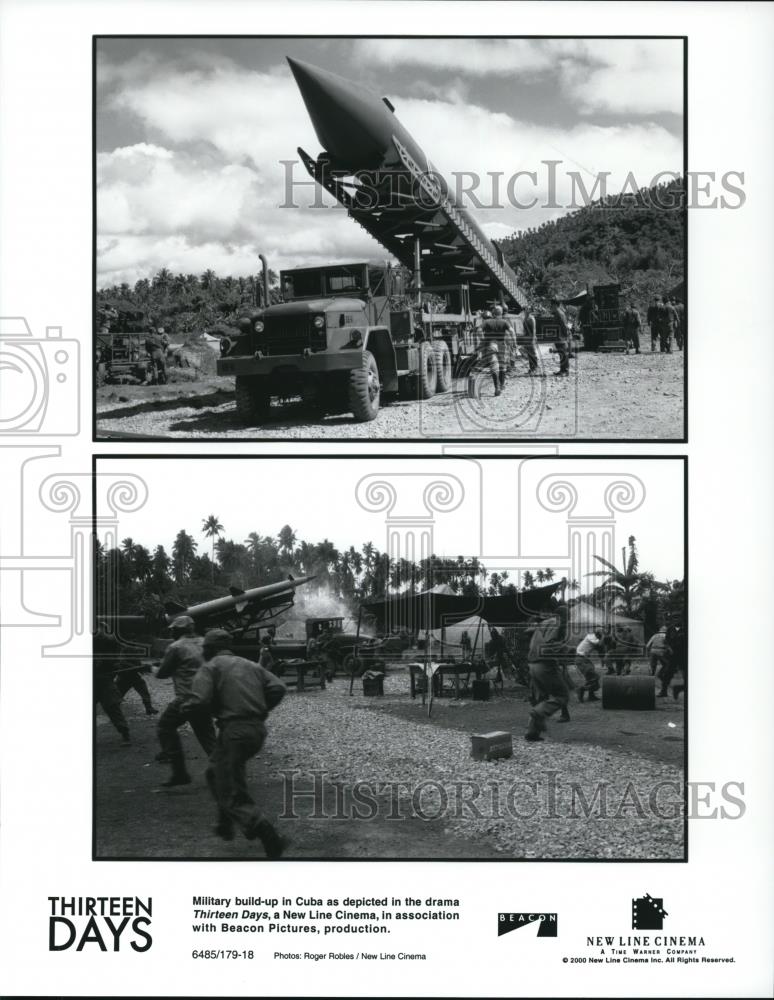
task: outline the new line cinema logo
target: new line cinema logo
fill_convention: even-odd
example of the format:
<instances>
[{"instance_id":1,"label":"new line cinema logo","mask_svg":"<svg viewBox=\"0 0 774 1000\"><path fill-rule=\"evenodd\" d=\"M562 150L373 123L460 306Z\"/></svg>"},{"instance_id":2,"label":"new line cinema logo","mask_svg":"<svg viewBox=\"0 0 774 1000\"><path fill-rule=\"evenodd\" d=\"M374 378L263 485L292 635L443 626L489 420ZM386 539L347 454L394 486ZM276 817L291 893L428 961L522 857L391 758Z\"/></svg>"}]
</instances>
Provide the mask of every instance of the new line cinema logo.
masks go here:
<instances>
[{"instance_id":1,"label":"new line cinema logo","mask_svg":"<svg viewBox=\"0 0 774 1000\"><path fill-rule=\"evenodd\" d=\"M499 912L498 917L498 937L528 925L539 923L536 937L557 937L558 931L558 922L557 913L537 912Z\"/></svg>"}]
</instances>

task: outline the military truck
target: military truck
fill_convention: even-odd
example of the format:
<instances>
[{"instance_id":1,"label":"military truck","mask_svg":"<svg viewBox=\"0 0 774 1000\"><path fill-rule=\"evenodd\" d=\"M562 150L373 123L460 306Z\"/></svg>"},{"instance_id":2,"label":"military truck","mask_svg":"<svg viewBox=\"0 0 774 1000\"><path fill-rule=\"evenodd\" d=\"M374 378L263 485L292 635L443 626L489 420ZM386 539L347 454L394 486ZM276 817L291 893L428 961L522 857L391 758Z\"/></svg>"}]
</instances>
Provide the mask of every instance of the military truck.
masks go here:
<instances>
[{"instance_id":1,"label":"military truck","mask_svg":"<svg viewBox=\"0 0 774 1000\"><path fill-rule=\"evenodd\" d=\"M265 305L240 320L238 337L221 339L221 356L217 363L217 374L236 377L236 406L241 417L251 425L269 420L272 398L298 398L323 413L352 412L357 422L373 421L385 399L402 395L423 400L450 390L453 374L462 374L465 362L474 357L481 338L477 317L471 312L469 286L464 284L418 289L418 283L407 269L390 265L376 266L365 262L280 271L281 302ZM267 288L262 302L271 302Z\"/></svg>"},{"instance_id":2,"label":"military truck","mask_svg":"<svg viewBox=\"0 0 774 1000\"><path fill-rule=\"evenodd\" d=\"M125 310L103 309L100 313L100 324L95 340L95 382L98 387L107 384L138 384L155 383L158 379L156 368L146 349L146 341L150 333L150 321L142 310Z\"/></svg>"}]
</instances>

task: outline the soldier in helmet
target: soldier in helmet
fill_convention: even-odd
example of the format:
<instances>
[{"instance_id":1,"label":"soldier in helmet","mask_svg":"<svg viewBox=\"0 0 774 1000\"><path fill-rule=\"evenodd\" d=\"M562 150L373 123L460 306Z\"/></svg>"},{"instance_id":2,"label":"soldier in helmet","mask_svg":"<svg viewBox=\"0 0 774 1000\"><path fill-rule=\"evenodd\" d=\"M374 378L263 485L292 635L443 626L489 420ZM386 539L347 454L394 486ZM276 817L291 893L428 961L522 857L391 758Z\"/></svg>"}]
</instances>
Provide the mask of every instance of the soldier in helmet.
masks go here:
<instances>
[{"instance_id":1,"label":"soldier in helmet","mask_svg":"<svg viewBox=\"0 0 774 1000\"><path fill-rule=\"evenodd\" d=\"M216 746L211 756L207 774L208 784L218 807L217 835L227 840L233 839L236 824L248 840L261 839L268 858L277 859L283 854L288 842L262 814L247 791L246 764L261 750L266 738L265 722L269 714L282 700L286 692L284 684L270 672L258 664L232 653L232 637L224 629L215 629L205 633L203 646L204 662L194 678L188 703L189 709L207 710L217 718L219 730Z\"/></svg>"},{"instance_id":2,"label":"soldier in helmet","mask_svg":"<svg viewBox=\"0 0 774 1000\"><path fill-rule=\"evenodd\" d=\"M157 674L158 679L172 678L175 696L161 715L158 725L158 736L161 747L160 759L168 761L173 769L170 779L164 783L165 787L187 784L191 781L186 766L178 729L188 721L205 753L209 757L213 750L216 742L215 732L211 717L206 711L196 712L184 712L183 706L190 695L193 679L203 662L203 642L195 633L193 618L182 616L174 620L170 627L174 639L166 651Z\"/></svg>"}]
</instances>

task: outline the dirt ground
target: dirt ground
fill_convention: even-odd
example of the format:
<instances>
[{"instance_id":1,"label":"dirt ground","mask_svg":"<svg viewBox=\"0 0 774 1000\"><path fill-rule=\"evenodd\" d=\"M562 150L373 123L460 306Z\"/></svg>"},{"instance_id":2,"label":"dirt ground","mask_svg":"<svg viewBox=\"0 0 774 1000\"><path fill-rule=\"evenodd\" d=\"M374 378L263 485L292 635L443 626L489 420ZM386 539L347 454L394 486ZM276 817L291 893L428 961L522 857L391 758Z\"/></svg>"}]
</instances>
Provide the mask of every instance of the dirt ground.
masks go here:
<instances>
[{"instance_id":1,"label":"dirt ground","mask_svg":"<svg viewBox=\"0 0 774 1000\"><path fill-rule=\"evenodd\" d=\"M100 439L125 437L270 439L339 438L374 439L513 438L633 438L675 440L683 437L684 389L684 357L682 352L633 355L581 353L572 361L570 378L553 377L558 364L547 348L540 348L545 378L528 378L524 362L519 362L501 397L495 399L491 382L484 379L480 401L468 398L466 380L456 379L451 390L426 401L400 400L384 405L374 422L356 423L349 412L321 417L303 409L300 403L273 404L271 421L261 426L246 427L236 413L232 378L213 376L169 386L106 386L97 390L97 428Z\"/></svg>"},{"instance_id":2,"label":"dirt ground","mask_svg":"<svg viewBox=\"0 0 774 1000\"><path fill-rule=\"evenodd\" d=\"M410 699L408 672L404 665L390 667L383 697L364 697L360 681L349 696L349 680L338 678L322 692L290 693L269 720L269 737L263 752L247 766L252 795L292 841L287 857L312 860L590 858L675 860L684 857L683 819L614 808L632 788L643 803L664 783L675 789L666 793L670 802L682 801L684 730L684 700L658 699L655 711L603 711L600 702L570 705L572 722L562 725L552 718L544 743L526 743L523 739L530 707L523 688L514 685L486 703L448 697L435 699L430 719L420 697ZM126 748L99 708L96 719L96 857L101 858L264 859L261 845L240 838L225 843L214 835L215 808L204 780L205 756L188 727L180 731L193 784L169 789L161 788L169 767L154 760L158 750L155 719L145 717L139 698L131 690L123 702L133 741ZM513 758L483 763L472 760L470 734L502 730L513 734ZM351 789L356 782L388 783L387 791L378 792L376 816L354 816L335 789ZM577 816L567 791L579 786L587 797L602 782L615 816ZM560 806L556 814L534 804L523 786L544 787L560 781ZM411 794L423 782L431 800L439 788L449 789L449 807L435 810ZM490 801L493 782L503 802L509 793L526 808L501 817ZM455 796L463 785L484 789L479 808L461 809ZM162 709L171 696L169 683L149 680L155 706ZM395 792L401 781L410 792Z\"/></svg>"}]
</instances>

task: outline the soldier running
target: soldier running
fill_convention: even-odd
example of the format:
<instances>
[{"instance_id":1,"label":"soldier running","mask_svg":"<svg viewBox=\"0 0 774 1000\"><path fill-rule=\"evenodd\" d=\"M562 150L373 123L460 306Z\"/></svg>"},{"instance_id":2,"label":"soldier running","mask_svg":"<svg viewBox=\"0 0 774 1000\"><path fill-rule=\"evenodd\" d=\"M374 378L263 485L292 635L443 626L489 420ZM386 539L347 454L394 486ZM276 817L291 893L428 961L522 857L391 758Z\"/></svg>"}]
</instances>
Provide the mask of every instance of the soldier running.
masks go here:
<instances>
[{"instance_id":1,"label":"soldier running","mask_svg":"<svg viewBox=\"0 0 774 1000\"><path fill-rule=\"evenodd\" d=\"M235 824L248 840L261 839L268 858L275 859L282 855L288 842L261 813L247 791L246 763L261 750L266 738L265 721L270 711L278 705L286 693L286 688L278 678L258 664L233 654L231 636L224 629L214 629L205 634L203 647L204 661L193 680L188 706L192 709L207 709L217 718L219 730L216 746L211 756L207 774L208 784L218 806L218 822L214 832L225 840L233 840Z\"/></svg>"},{"instance_id":2,"label":"soldier running","mask_svg":"<svg viewBox=\"0 0 774 1000\"><path fill-rule=\"evenodd\" d=\"M556 625L540 624L534 629L528 653L529 670L533 693L534 706L531 710L525 740L532 742L543 740L542 732L547 728L546 720L556 712L561 711L559 722L570 722L568 709L569 689L565 679L562 663L563 656L567 651L566 641L567 627L567 609L562 607L558 610L559 620Z\"/></svg>"},{"instance_id":3,"label":"soldier running","mask_svg":"<svg viewBox=\"0 0 774 1000\"><path fill-rule=\"evenodd\" d=\"M189 784L191 779L186 767L182 746L178 731L185 722L189 722L198 741L207 756L211 755L216 743L216 736L211 717L206 710L186 712L183 707L190 695L193 680L203 662L202 640L195 633L194 620L188 616L180 616L170 626L174 639L166 651L156 676L160 679L172 678L175 696L161 715L158 725L158 736L162 751L157 759L169 761L173 770L170 779L163 783L164 787Z\"/></svg>"},{"instance_id":4,"label":"soldier running","mask_svg":"<svg viewBox=\"0 0 774 1000\"><path fill-rule=\"evenodd\" d=\"M114 675L119 666L120 646L116 639L108 634L104 622L99 621L93 644L94 666L94 675L93 686L95 703L100 705L122 738L123 744L127 745L131 743L128 723L121 708L121 697L114 680Z\"/></svg>"},{"instance_id":5,"label":"soldier running","mask_svg":"<svg viewBox=\"0 0 774 1000\"><path fill-rule=\"evenodd\" d=\"M594 651L602 655L603 651L603 630L598 628L586 635L576 649L575 662L584 679L584 684L578 688L578 702L583 702L585 693L588 693L588 701L598 701L595 691L601 686L591 655Z\"/></svg>"}]
</instances>

